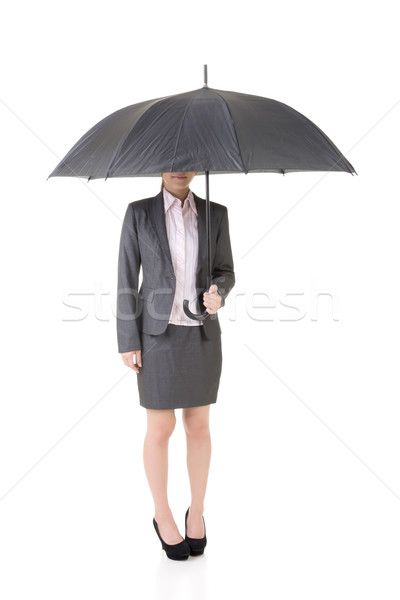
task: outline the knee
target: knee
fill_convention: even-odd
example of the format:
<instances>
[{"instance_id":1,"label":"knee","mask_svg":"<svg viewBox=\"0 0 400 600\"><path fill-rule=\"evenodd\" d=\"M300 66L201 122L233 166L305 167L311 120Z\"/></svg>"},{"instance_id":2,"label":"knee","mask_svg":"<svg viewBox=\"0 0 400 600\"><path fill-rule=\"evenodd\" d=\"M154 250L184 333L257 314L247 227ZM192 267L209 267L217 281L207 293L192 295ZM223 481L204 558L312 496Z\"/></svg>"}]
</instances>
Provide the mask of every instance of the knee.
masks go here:
<instances>
[{"instance_id":1,"label":"knee","mask_svg":"<svg viewBox=\"0 0 400 600\"><path fill-rule=\"evenodd\" d=\"M210 433L208 420L199 419L193 418L187 418L189 419L184 419L183 423L186 435L191 437L200 438L205 438L209 437Z\"/></svg>"},{"instance_id":2,"label":"knee","mask_svg":"<svg viewBox=\"0 0 400 600\"><path fill-rule=\"evenodd\" d=\"M173 415L156 423L152 423L148 425L147 431L147 435L155 441L159 443L166 442L171 436L174 430L176 423L176 417Z\"/></svg>"}]
</instances>

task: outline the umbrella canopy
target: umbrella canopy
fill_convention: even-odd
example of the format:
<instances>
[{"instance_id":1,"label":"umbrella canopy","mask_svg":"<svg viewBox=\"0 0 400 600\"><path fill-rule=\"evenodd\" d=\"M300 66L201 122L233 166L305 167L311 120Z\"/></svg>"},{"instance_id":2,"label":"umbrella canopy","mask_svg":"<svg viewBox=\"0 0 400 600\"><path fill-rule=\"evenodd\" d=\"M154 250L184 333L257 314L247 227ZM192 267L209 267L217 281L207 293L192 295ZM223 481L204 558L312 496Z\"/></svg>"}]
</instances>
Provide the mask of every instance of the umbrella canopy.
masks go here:
<instances>
[{"instance_id":1,"label":"umbrella canopy","mask_svg":"<svg viewBox=\"0 0 400 600\"><path fill-rule=\"evenodd\" d=\"M289 106L275 100L253 95L214 89L205 86L201 89L146 101L123 108L111 114L92 127L73 147L49 176L71 176L92 179L113 177L158 176L163 172L202 171L212 173L252 172L339 171L355 173L354 168L322 130L306 117Z\"/></svg>"}]
</instances>

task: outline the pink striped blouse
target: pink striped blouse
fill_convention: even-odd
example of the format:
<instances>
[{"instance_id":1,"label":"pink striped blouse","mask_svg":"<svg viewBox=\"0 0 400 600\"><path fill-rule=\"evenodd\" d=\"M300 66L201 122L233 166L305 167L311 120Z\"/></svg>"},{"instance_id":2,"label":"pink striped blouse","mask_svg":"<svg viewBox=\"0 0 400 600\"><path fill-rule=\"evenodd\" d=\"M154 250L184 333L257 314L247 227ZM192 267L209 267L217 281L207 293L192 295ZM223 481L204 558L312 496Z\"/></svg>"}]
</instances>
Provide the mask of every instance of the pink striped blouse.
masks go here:
<instances>
[{"instance_id":1,"label":"pink striped blouse","mask_svg":"<svg viewBox=\"0 0 400 600\"><path fill-rule=\"evenodd\" d=\"M176 280L176 290L169 323L177 325L190 326L200 326L202 322L191 319L183 312L183 300L188 298L190 310L195 313L200 312L195 285L198 256L198 234L197 211L193 195L190 189L182 209L180 201L164 188L163 190L165 219L168 239Z\"/></svg>"}]
</instances>

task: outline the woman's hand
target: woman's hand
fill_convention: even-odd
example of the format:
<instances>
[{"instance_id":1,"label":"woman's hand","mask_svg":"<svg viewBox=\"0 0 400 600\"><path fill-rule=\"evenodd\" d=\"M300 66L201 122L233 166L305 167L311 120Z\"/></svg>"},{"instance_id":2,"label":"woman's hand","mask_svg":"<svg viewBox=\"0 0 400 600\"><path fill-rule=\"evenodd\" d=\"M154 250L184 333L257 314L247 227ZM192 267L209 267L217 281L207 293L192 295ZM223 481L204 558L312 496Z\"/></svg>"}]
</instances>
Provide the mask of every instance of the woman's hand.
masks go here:
<instances>
[{"instance_id":1,"label":"woman's hand","mask_svg":"<svg viewBox=\"0 0 400 600\"><path fill-rule=\"evenodd\" d=\"M211 314L215 314L220 307L221 307L222 299L218 292L218 287L214 284L210 286L209 291L203 294L203 302L205 306L208 313Z\"/></svg>"},{"instance_id":2,"label":"woman's hand","mask_svg":"<svg viewBox=\"0 0 400 600\"><path fill-rule=\"evenodd\" d=\"M131 368L137 373L139 373L139 367L142 367L142 363L141 350L136 350L138 351L133 351L122 353L121 354L123 361L125 365ZM134 355L135 357L135 363L134 360Z\"/></svg>"}]
</instances>

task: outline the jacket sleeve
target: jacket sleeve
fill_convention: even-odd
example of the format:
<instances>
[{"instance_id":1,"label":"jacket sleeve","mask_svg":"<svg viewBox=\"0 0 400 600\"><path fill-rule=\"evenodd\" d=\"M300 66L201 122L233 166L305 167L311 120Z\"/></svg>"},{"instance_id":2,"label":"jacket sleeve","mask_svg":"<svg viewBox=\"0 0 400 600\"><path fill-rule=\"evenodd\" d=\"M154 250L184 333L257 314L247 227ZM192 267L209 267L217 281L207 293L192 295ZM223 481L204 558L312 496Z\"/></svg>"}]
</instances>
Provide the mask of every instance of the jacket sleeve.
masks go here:
<instances>
[{"instance_id":1,"label":"jacket sleeve","mask_svg":"<svg viewBox=\"0 0 400 600\"><path fill-rule=\"evenodd\" d=\"M127 208L122 227L120 241L118 263L117 315L117 329L118 353L140 350L142 349L139 322L141 311L141 306L138 291L138 284L141 261L134 210L131 202Z\"/></svg>"},{"instance_id":2,"label":"jacket sleeve","mask_svg":"<svg viewBox=\"0 0 400 600\"><path fill-rule=\"evenodd\" d=\"M226 207L222 207L224 208L218 231L212 276L212 284L218 285L218 293L222 298L222 302L221 306L224 306L226 298L235 284L235 277L233 260L230 240L229 229L228 212Z\"/></svg>"}]
</instances>

